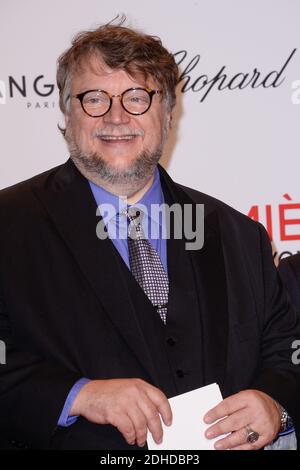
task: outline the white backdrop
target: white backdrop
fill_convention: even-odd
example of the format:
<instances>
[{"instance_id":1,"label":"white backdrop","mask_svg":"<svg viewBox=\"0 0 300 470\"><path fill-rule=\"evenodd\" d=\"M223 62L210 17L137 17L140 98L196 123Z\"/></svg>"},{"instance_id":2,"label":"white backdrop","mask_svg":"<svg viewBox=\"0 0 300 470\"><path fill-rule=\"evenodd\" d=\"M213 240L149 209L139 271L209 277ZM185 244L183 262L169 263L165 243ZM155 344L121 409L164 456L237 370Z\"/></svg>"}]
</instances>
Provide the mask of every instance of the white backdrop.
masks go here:
<instances>
[{"instance_id":1,"label":"white backdrop","mask_svg":"<svg viewBox=\"0 0 300 470\"><path fill-rule=\"evenodd\" d=\"M66 146L56 127L57 123L62 121L58 106L58 96L55 81L56 58L70 45L71 37L80 30L88 29L109 21L119 13L125 13L131 26L161 37L166 47L181 60L181 69L184 77L178 88L179 105L176 114L179 123L174 128L162 162L175 180L220 198L243 212L259 219L272 233L277 253L300 251L300 186L298 182L300 126L300 0L183 0L153 0L147 3L136 0L50 0L1 0L0 31L0 121L1 128L0 189L11 185L64 162L68 157Z\"/></svg>"}]
</instances>

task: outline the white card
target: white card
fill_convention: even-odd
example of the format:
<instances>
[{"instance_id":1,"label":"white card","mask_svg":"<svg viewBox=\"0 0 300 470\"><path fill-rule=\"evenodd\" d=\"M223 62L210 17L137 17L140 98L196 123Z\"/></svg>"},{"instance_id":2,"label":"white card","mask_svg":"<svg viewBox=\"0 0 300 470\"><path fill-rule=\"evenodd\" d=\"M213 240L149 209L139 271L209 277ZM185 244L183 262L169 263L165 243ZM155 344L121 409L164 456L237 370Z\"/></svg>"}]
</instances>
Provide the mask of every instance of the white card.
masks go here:
<instances>
[{"instance_id":1,"label":"white card","mask_svg":"<svg viewBox=\"0 0 300 470\"><path fill-rule=\"evenodd\" d=\"M215 442L220 439L220 435L217 439L207 439L205 436L205 431L210 426L204 423L203 418L208 411L220 403L223 399L218 385L215 383L174 397L169 400L173 415L173 422L170 427L163 425L164 434L163 435L163 442L159 445L155 443L150 432L148 432L148 437L147 441L149 450L213 450Z\"/></svg>"}]
</instances>

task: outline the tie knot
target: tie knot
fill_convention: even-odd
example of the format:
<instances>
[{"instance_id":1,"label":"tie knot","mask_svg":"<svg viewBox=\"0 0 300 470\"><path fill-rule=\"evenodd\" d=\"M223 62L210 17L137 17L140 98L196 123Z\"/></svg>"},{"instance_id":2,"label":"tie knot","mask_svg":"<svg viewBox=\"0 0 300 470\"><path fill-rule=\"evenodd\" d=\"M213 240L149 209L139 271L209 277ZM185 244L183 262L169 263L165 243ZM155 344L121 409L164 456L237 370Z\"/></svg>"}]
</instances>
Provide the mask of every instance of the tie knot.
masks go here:
<instances>
[{"instance_id":1,"label":"tie knot","mask_svg":"<svg viewBox=\"0 0 300 470\"><path fill-rule=\"evenodd\" d=\"M143 213L139 208L131 206L126 209L125 208L122 212L127 218L129 222L128 231L128 237L132 239L144 239L145 237L142 227L141 223L144 215Z\"/></svg>"},{"instance_id":2,"label":"tie knot","mask_svg":"<svg viewBox=\"0 0 300 470\"><path fill-rule=\"evenodd\" d=\"M130 222L134 222L135 225L137 225L141 223L144 214L138 207L130 206L132 207L128 207L127 210L124 211L125 215L126 215Z\"/></svg>"}]
</instances>

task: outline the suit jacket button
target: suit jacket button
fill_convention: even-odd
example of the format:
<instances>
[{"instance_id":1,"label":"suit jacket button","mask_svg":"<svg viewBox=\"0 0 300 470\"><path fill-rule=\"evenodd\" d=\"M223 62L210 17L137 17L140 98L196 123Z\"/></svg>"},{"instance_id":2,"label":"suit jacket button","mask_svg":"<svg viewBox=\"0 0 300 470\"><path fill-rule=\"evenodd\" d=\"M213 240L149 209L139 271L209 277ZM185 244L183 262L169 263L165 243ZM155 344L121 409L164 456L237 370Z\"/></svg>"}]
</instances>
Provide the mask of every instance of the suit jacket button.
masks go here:
<instances>
[{"instance_id":1,"label":"suit jacket button","mask_svg":"<svg viewBox=\"0 0 300 470\"><path fill-rule=\"evenodd\" d=\"M180 369L176 371L176 374L178 378L183 378L185 374L184 373L181 369Z\"/></svg>"},{"instance_id":2,"label":"suit jacket button","mask_svg":"<svg viewBox=\"0 0 300 470\"><path fill-rule=\"evenodd\" d=\"M176 338L172 337L169 337L167 340L167 344L168 342L169 346L173 346L175 345L177 341L176 342Z\"/></svg>"}]
</instances>

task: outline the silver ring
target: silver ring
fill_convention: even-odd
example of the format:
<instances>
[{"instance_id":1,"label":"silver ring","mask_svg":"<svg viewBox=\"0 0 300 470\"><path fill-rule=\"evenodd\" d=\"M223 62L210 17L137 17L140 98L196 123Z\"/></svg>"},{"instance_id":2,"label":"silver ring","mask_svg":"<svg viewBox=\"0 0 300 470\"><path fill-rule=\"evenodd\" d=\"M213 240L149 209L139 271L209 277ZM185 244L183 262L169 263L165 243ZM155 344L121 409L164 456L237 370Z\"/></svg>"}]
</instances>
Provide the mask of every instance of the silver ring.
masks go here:
<instances>
[{"instance_id":1,"label":"silver ring","mask_svg":"<svg viewBox=\"0 0 300 470\"><path fill-rule=\"evenodd\" d=\"M259 438L260 437L259 433L258 433L252 429L247 425L246 427L245 425L246 435L246 441L251 444L255 443Z\"/></svg>"}]
</instances>

